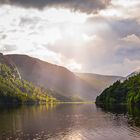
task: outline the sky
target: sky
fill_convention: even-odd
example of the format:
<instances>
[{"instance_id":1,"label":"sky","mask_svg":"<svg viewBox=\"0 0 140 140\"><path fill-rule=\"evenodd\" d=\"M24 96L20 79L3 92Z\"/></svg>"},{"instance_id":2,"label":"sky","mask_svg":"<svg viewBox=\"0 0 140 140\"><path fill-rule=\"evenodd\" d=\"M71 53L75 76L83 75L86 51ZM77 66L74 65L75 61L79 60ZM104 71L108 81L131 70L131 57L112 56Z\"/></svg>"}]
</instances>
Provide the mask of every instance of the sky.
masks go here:
<instances>
[{"instance_id":1,"label":"sky","mask_svg":"<svg viewBox=\"0 0 140 140\"><path fill-rule=\"evenodd\" d=\"M66 67L72 71L77 72L96 73L101 74L126 76L133 71L140 68L140 5L140 0L70 0L0 0L0 52L7 54L26 54L54 64Z\"/></svg>"}]
</instances>

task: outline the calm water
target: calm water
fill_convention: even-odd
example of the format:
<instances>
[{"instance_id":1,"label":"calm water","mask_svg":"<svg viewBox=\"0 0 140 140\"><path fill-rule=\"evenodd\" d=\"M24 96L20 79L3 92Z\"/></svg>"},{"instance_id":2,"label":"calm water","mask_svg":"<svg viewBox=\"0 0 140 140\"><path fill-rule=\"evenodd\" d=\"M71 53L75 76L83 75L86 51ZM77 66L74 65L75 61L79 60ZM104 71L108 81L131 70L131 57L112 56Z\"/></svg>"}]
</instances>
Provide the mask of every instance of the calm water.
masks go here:
<instances>
[{"instance_id":1,"label":"calm water","mask_svg":"<svg viewBox=\"0 0 140 140\"><path fill-rule=\"evenodd\" d=\"M94 104L87 105L81 104L62 104L56 106L52 105L40 106L25 106L17 108L5 108L7 109L0 108L0 139L5 140L5 139L18 140L40 140L38 139L45 140L47 139L52 140L140 140L139 113L138 109L133 110L129 110L129 114L125 107L119 108L114 108L103 110L101 108L97 108ZM135 115L135 111L136 112L137 115Z\"/></svg>"}]
</instances>

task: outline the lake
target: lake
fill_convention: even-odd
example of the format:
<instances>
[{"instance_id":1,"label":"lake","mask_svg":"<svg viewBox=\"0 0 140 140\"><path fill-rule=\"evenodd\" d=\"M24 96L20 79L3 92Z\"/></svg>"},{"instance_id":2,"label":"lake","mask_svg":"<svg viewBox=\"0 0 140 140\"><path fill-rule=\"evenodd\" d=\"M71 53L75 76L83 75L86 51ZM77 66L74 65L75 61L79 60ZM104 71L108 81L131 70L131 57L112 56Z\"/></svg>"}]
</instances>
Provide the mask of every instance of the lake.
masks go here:
<instances>
[{"instance_id":1,"label":"lake","mask_svg":"<svg viewBox=\"0 0 140 140\"><path fill-rule=\"evenodd\" d=\"M119 107L108 109L102 109L98 107L94 104L63 104L55 105L51 105L35 106L28 106L0 108L0 139L5 140L47 140L45 139L52 140L140 140L140 127L139 119L140 121L139 112L136 108L135 111L131 110L127 111L126 107Z\"/></svg>"}]
</instances>

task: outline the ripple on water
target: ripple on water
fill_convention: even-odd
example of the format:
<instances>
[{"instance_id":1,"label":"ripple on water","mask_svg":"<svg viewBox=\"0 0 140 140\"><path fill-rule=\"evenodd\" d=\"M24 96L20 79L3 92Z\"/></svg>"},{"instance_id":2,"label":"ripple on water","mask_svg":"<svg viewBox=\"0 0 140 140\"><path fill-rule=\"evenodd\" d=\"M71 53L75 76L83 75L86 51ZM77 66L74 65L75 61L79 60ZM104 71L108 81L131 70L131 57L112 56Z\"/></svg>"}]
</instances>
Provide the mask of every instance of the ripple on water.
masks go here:
<instances>
[{"instance_id":1,"label":"ripple on water","mask_svg":"<svg viewBox=\"0 0 140 140\"><path fill-rule=\"evenodd\" d=\"M90 140L140 140L140 127L136 126L135 122L128 114L124 113L117 113L104 111L101 109L95 107L97 106L93 105L59 105L50 111L49 111L44 108L43 107L41 111L39 107L29 107L31 108L26 107L4 112L0 112L0 140L10 139L13 140L34 140Z\"/></svg>"}]
</instances>

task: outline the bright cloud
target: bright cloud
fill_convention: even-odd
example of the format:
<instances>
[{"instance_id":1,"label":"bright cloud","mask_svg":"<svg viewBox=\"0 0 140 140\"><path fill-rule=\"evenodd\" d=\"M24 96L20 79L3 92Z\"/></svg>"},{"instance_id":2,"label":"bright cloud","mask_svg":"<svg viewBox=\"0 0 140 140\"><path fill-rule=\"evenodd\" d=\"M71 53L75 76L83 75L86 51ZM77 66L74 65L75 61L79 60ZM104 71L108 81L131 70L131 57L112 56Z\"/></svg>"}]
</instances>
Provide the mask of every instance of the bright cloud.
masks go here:
<instances>
[{"instance_id":1,"label":"bright cloud","mask_svg":"<svg viewBox=\"0 0 140 140\"><path fill-rule=\"evenodd\" d=\"M140 38L134 34L130 35L128 35L128 36L122 39L123 40L127 42L131 42L129 43L133 42L131 43L136 43L140 44Z\"/></svg>"}]
</instances>

